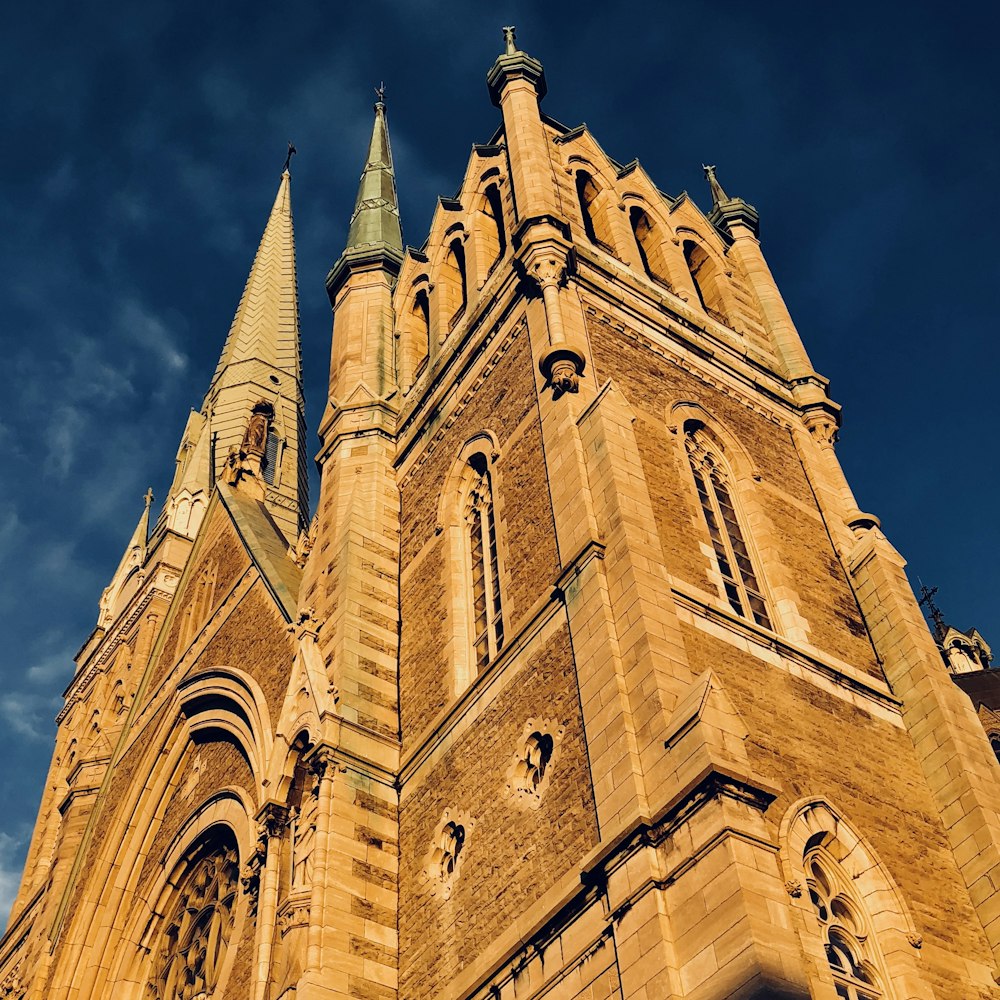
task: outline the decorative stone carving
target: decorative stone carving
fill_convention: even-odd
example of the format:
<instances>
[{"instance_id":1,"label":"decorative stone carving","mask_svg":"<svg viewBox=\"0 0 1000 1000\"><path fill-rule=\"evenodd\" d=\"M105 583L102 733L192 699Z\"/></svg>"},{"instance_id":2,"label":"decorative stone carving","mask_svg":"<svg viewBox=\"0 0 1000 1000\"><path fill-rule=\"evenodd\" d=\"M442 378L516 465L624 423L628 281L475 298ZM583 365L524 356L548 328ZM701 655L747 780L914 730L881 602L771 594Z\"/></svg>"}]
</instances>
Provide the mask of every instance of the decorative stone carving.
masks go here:
<instances>
[{"instance_id":1,"label":"decorative stone carving","mask_svg":"<svg viewBox=\"0 0 1000 1000\"><path fill-rule=\"evenodd\" d=\"M304 791L301 806L294 818L293 827L292 868L292 889L310 886L312 882L313 866L313 854L316 836L318 813L318 781L314 780Z\"/></svg>"},{"instance_id":2,"label":"decorative stone carving","mask_svg":"<svg viewBox=\"0 0 1000 1000\"><path fill-rule=\"evenodd\" d=\"M789 896L796 899L802 896L803 889L800 881L792 879L785 882L785 888Z\"/></svg>"},{"instance_id":3,"label":"decorative stone carving","mask_svg":"<svg viewBox=\"0 0 1000 1000\"><path fill-rule=\"evenodd\" d=\"M201 859L183 878L178 894L170 908L157 949L153 974L148 981L147 993L156 1000L196 1000L215 995L234 925L234 909L237 896L238 860L234 846L225 846Z\"/></svg>"},{"instance_id":4,"label":"decorative stone carving","mask_svg":"<svg viewBox=\"0 0 1000 1000\"><path fill-rule=\"evenodd\" d=\"M466 846L473 824L471 820L451 810L445 810L434 836L427 858L425 873L429 883L431 894L443 899L450 898L461 869Z\"/></svg>"},{"instance_id":5,"label":"decorative stone carving","mask_svg":"<svg viewBox=\"0 0 1000 1000\"><path fill-rule=\"evenodd\" d=\"M26 995L26 990L22 981L20 971L20 966L16 966L0 983L0 1000L22 1000Z\"/></svg>"},{"instance_id":6,"label":"decorative stone carving","mask_svg":"<svg viewBox=\"0 0 1000 1000\"><path fill-rule=\"evenodd\" d=\"M538 808L541 804L564 731L562 727L551 721L529 719L524 728L507 774L506 794L522 807Z\"/></svg>"},{"instance_id":7,"label":"decorative stone carving","mask_svg":"<svg viewBox=\"0 0 1000 1000\"><path fill-rule=\"evenodd\" d=\"M811 435L821 447L832 448L838 438L838 427L835 419L827 413L821 412L808 414L804 418L805 424Z\"/></svg>"},{"instance_id":8,"label":"decorative stone carving","mask_svg":"<svg viewBox=\"0 0 1000 1000\"><path fill-rule=\"evenodd\" d=\"M918 950L922 948L923 941L922 936L918 933L909 933L907 936L907 941L913 948Z\"/></svg>"},{"instance_id":9,"label":"decorative stone carving","mask_svg":"<svg viewBox=\"0 0 1000 1000\"><path fill-rule=\"evenodd\" d=\"M266 400L260 400L253 406L247 428L244 435L241 450L245 455L254 455L261 458L265 455L268 431L274 416L274 406Z\"/></svg>"}]
</instances>

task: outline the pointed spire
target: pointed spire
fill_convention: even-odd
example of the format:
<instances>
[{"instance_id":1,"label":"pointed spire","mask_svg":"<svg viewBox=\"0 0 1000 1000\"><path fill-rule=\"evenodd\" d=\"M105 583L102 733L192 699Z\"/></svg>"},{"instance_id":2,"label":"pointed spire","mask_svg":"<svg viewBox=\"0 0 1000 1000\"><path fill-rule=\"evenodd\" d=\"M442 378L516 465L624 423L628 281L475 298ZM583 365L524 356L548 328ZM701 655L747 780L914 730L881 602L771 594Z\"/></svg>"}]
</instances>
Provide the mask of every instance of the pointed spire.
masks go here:
<instances>
[{"instance_id":1,"label":"pointed spire","mask_svg":"<svg viewBox=\"0 0 1000 1000\"><path fill-rule=\"evenodd\" d=\"M244 361L263 362L301 378L299 350L298 299L289 171L287 165L282 173L278 191L235 315L209 391L211 396L226 368Z\"/></svg>"},{"instance_id":2,"label":"pointed spire","mask_svg":"<svg viewBox=\"0 0 1000 1000\"><path fill-rule=\"evenodd\" d=\"M361 176L345 250L327 277L327 288L332 298L349 265L382 261L391 262L390 268L395 274L402 259L403 242L386 113L384 84L376 88L375 117L366 162Z\"/></svg>"},{"instance_id":3,"label":"pointed spire","mask_svg":"<svg viewBox=\"0 0 1000 1000\"><path fill-rule=\"evenodd\" d=\"M716 173L716 166L703 164L703 170L709 182L714 208L730 200L717 178Z\"/></svg>"},{"instance_id":4,"label":"pointed spire","mask_svg":"<svg viewBox=\"0 0 1000 1000\"><path fill-rule=\"evenodd\" d=\"M703 164L703 169L711 190L712 200L712 208L708 216L709 221L726 235L734 238L744 231L756 237L758 231L759 217L755 208L740 197L730 198L716 176L716 166Z\"/></svg>"}]
</instances>

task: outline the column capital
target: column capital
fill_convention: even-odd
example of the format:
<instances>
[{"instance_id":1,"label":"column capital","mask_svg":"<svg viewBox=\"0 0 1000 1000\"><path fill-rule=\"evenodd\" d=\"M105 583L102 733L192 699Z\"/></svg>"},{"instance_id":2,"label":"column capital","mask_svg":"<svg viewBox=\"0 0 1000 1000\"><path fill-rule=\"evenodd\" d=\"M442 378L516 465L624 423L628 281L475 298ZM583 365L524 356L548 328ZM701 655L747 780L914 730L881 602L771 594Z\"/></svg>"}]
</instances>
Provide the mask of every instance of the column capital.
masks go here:
<instances>
[{"instance_id":1,"label":"column capital","mask_svg":"<svg viewBox=\"0 0 1000 1000\"><path fill-rule=\"evenodd\" d=\"M543 65L537 60L521 50L510 53L501 54L487 73L487 83L492 103L497 107L501 106L504 91L514 80L525 80L536 93L539 101L545 96L547 89Z\"/></svg>"}]
</instances>

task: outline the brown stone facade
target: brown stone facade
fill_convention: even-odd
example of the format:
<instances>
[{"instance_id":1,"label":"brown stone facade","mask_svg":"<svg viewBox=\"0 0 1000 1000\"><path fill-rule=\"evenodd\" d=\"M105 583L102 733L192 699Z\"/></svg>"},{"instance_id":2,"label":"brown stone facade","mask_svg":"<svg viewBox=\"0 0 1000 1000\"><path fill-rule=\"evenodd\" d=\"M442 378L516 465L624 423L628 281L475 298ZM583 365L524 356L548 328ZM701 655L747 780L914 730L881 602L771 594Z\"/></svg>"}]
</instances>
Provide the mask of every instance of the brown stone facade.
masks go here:
<instances>
[{"instance_id":1,"label":"brown stone facade","mask_svg":"<svg viewBox=\"0 0 1000 1000\"><path fill-rule=\"evenodd\" d=\"M299 423L297 298L287 172L205 407L189 419L165 511L150 532L148 506L108 590L68 694L21 892L0 949L0 1000L208 1000L764 1000L1000 999L1000 767L984 734L998 719L988 705L980 717L949 676L879 519L860 510L834 452L839 410L810 361L761 252L755 208L727 194L709 167L710 212L661 191L638 165L612 162L584 126L568 129L540 113L545 73L509 30L486 82L502 123L490 142L474 147L457 197L439 201L422 249L402 246L385 104L380 95L348 244L326 280L334 321L328 398L319 427L319 508L306 528ZM278 408L258 390L272 367L284 401ZM244 445L212 458L212 427ZM279 338L287 366L265 366Z\"/></svg>"}]
</instances>

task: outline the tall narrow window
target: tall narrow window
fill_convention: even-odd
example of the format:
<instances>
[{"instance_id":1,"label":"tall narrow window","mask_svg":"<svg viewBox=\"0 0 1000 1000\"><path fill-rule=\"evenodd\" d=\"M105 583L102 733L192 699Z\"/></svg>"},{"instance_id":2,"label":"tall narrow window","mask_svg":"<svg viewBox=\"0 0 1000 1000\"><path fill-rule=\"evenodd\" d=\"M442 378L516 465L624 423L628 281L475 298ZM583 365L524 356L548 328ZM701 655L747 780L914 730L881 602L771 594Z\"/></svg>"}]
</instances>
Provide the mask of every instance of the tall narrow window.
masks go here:
<instances>
[{"instance_id":1,"label":"tall narrow window","mask_svg":"<svg viewBox=\"0 0 1000 1000\"><path fill-rule=\"evenodd\" d=\"M486 457L480 453L472 456L468 463L473 477L468 493L466 517L470 563L473 645L477 672L482 671L503 647L504 637L495 510L493 496L491 472Z\"/></svg>"},{"instance_id":2,"label":"tall narrow window","mask_svg":"<svg viewBox=\"0 0 1000 1000\"><path fill-rule=\"evenodd\" d=\"M870 933L863 906L855 897L837 862L820 848L809 853L805 860L809 896L813 906L822 936L827 959L833 976L837 996L846 1000L880 1000L883 996L869 943Z\"/></svg>"},{"instance_id":3,"label":"tall narrow window","mask_svg":"<svg viewBox=\"0 0 1000 1000\"><path fill-rule=\"evenodd\" d=\"M452 273L450 280L457 283L457 287L451 291L460 293L457 303L455 303L456 296L452 295L452 301L455 305L454 311L448 318L449 332L464 313L468 298L466 258L464 245L461 239L456 238L450 244L446 262Z\"/></svg>"},{"instance_id":4,"label":"tall narrow window","mask_svg":"<svg viewBox=\"0 0 1000 1000\"><path fill-rule=\"evenodd\" d=\"M696 242L689 240L683 243L683 251L691 279L703 310L716 321L728 325L729 320L726 314L721 296L718 290L719 275L713 261L706 251Z\"/></svg>"},{"instance_id":5,"label":"tall narrow window","mask_svg":"<svg viewBox=\"0 0 1000 1000\"><path fill-rule=\"evenodd\" d=\"M643 267L649 277L671 289L670 283L667 278L667 269L663 260L662 241L649 216L639 206L633 206L630 211L629 220Z\"/></svg>"},{"instance_id":6,"label":"tall narrow window","mask_svg":"<svg viewBox=\"0 0 1000 1000\"><path fill-rule=\"evenodd\" d=\"M506 250L507 242L504 221L502 201L499 189L496 184L492 184L487 187L485 194L487 208L485 213L492 219L495 226L497 244L495 258L490 262L490 266L504 257Z\"/></svg>"},{"instance_id":7,"label":"tall narrow window","mask_svg":"<svg viewBox=\"0 0 1000 1000\"><path fill-rule=\"evenodd\" d=\"M718 568L728 602L737 614L767 628L772 628L761 588L757 578L732 499L727 473L717 457L711 451L698 423L691 420L685 428L685 444L704 517L707 524Z\"/></svg>"}]
</instances>

